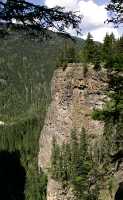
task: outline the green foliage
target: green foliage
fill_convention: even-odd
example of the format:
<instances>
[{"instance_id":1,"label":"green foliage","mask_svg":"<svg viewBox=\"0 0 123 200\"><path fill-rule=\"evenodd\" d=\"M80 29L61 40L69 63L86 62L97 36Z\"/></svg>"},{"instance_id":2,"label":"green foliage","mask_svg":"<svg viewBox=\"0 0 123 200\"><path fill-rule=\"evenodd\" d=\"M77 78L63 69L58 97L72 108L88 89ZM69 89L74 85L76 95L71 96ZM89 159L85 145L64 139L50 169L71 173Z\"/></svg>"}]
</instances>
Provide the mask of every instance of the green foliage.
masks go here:
<instances>
[{"instance_id":1,"label":"green foliage","mask_svg":"<svg viewBox=\"0 0 123 200\"><path fill-rule=\"evenodd\" d=\"M94 54L95 46L93 39L90 33L89 32L86 41L85 39L85 44L83 49L84 53L84 56L85 62L90 63L92 63L94 58Z\"/></svg>"},{"instance_id":2,"label":"green foliage","mask_svg":"<svg viewBox=\"0 0 123 200\"><path fill-rule=\"evenodd\" d=\"M59 146L56 142L55 136L53 139L52 155L51 159L52 171L52 176L56 179L60 176L62 176L60 172L61 168L62 170L62 165L60 157L61 157L60 147Z\"/></svg>"},{"instance_id":3,"label":"green foliage","mask_svg":"<svg viewBox=\"0 0 123 200\"><path fill-rule=\"evenodd\" d=\"M123 68L123 64L122 66L123 60L123 39L122 37L117 40L115 38L113 34L113 33L109 35L107 33L104 39L104 42L102 48L102 61L104 62L105 66L106 67L111 70L122 70Z\"/></svg>"},{"instance_id":4,"label":"green foliage","mask_svg":"<svg viewBox=\"0 0 123 200\"><path fill-rule=\"evenodd\" d=\"M6 1L0 1L0 16L1 26L3 25L4 28L8 29L9 26L9 28L13 28L16 30L26 30L27 33L35 35L37 32L44 37L46 35L47 31L49 28L53 28L58 31L63 33L64 31L65 33L65 29L71 27L76 30L77 33L81 33L79 32L81 31L79 26L81 22L81 16L75 14L74 12L70 11L65 11L64 8L57 6L53 8L48 8L46 5L40 6L24 0L8 0ZM16 23L12 22L16 20Z\"/></svg>"},{"instance_id":5,"label":"green foliage","mask_svg":"<svg viewBox=\"0 0 123 200\"><path fill-rule=\"evenodd\" d=\"M79 61L83 63L86 67L90 63L94 65L94 69L97 71L101 69L101 67L105 67L109 73L114 70L117 71L123 71L123 39L122 35L119 39L115 39L113 32L111 35L107 34L106 35L102 44L97 42L93 41L93 38L89 32L87 38L85 41L85 43L83 47L80 51L78 55L79 57ZM85 73L87 70L85 66L85 68Z\"/></svg>"},{"instance_id":6,"label":"green foliage","mask_svg":"<svg viewBox=\"0 0 123 200\"><path fill-rule=\"evenodd\" d=\"M0 126L0 151L5 150L9 152L13 151L19 151L21 158L21 162L26 172L25 199L28 200L45 200L46 196L46 191L47 179L45 174L41 173L39 174L37 163L38 148L39 138L44 122L45 114L51 99L50 92L50 84L53 73L56 68L57 62L57 58L61 50L64 46L64 41L68 40L70 45L72 40L59 36L53 32L49 32L52 39L41 42L39 39L34 39L29 38L23 33L16 32L10 31L8 36L4 38L2 36L0 39L0 107L0 121L4 122L6 126ZM76 48L80 49L80 40L76 40L75 44Z\"/></svg>"},{"instance_id":7,"label":"green foliage","mask_svg":"<svg viewBox=\"0 0 123 200\"><path fill-rule=\"evenodd\" d=\"M53 137L52 159L51 166L51 172L52 178L56 179L57 181L61 181L63 185L67 182L67 185L71 184L73 188L77 199L85 199L83 200L90 199L90 200L94 199L94 194L96 199L98 195L96 192L96 195L91 192L90 187L90 180L89 182L90 173L93 167L91 158L89 154L87 140L87 136L84 128L83 128L79 137L78 139L75 129L71 131L70 143L64 144L58 148L58 144L56 142Z\"/></svg>"},{"instance_id":8,"label":"green foliage","mask_svg":"<svg viewBox=\"0 0 123 200\"><path fill-rule=\"evenodd\" d=\"M0 151L5 150L9 152L19 150L21 157L21 162L26 171L26 178L25 193L26 199L31 200L35 199L40 200L45 200L46 194L46 188L47 180L46 175L42 173L39 176L37 164L38 144L41 128L42 130L46 111L51 99L50 94L50 81L55 68L58 61L57 58L62 49L64 49L64 44L66 39L56 36L51 31L52 39L42 43L37 40L29 40L14 32L7 38L0 38L1 42L0 51L0 121L4 121L5 125L0 127ZM52 177L66 184L72 184L80 200L81 199L96 199L98 195L98 187L93 191L97 190L97 193L89 191L89 198L87 194L89 190L89 175L92 168L92 162L89 155L86 134L83 128L79 139L75 130L72 131L71 136L70 143L61 145L61 147L54 141L52 156ZM109 88L111 101L107 102L103 110L95 110L92 115L94 119L103 120L105 124L103 148L101 147L101 153L98 154L100 162L109 162L109 157L108 156L115 147L115 150L123 148L123 79L122 75L123 51L123 38L121 37L118 41L113 39L113 50L111 56L112 56L111 65L115 72L110 75ZM75 44L75 52L73 48L67 52L67 61L76 62L76 51L81 49L80 44L80 40L77 40ZM91 62L98 66L101 47L98 43L96 47L99 54L95 51L93 51L93 56L89 53L89 59L92 59ZM97 57L94 56L94 52L96 52ZM110 57L105 57L105 61ZM85 68L85 75L87 71L87 68ZM68 44L71 44L70 39Z\"/></svg>"},{"instance_id":9,"label":"green foliage","mask_svg":"<svg viewBox=\"0 0 123 200\"><path fill-rule=\"evenodd\" d=\"M94 69L96 70L100 70L101 66L101 59L102 61L101 55L102 45L100 44L95 43L93 55L94 55L93 58L92 62L94 65Z\"/></svg>"},{"instance_id":10,"label":"green foliage","mask_svg":"<svg viewBox=\"0 0 123 200\"><path fill-rule=\"evenodd\" d=\"M113 35L106 35L103 46L103 50L102 52L104 57L103 58L105 61L105 65L109 70L108 69L109 86L108 91L108 95L111 99L107 101L103 107L103 109L94 110L92 114L93 119L98 120L105 121L103 140L104 141L103 146L105 146L105 150L100 150L104 152L104 156L103 163L108 163L109 166L110 164L110 157L113 153L118 151L118 150L123 148L123 80L122 71L123 67L122 63L123 53L123 40L122 36L119 40L115 40Z\"/></svg>"},{"instance_id":11,"label":"green foliage","mask_svg":"<svg viewBox=\"0 0 123 200\"><path fill-rule=\"evenodd\" d=\"M93 38L90 33L88 33L87 38L85 41L85 44L81 52L80 53L80 61L81 61L85 63L85 65L88 63L90 63L94 65L94 69L97 70L101 69L100 68L101 60L101 44L94 42Z\"/></svg>"},{"instance_id":12,"label":"green foliage","mask_svg":"<svg viewBox=\"0 0 123 200\"><path fill-rule=\"evenodd\" d=\"M109 35L110 34L106 34L106 36L105 36L103 45L102 50L102 56L104 63L105 61L105 66L111 69L113 66L113 59L114 49L114 45L115 39L113 34Z\"/></svg>"},{"instance_id":13,"label":"green foliage","mask_svg":"<svg viewBox=\"0 0 123 200\"><path fill-rule=\"evenodd\" d=\"M0 49L1 53L0 62L0 120L5 122L5 126L0 126L0 151L4 150L8 151L14 151L18 150L20 152L22 165L23 165L26 171L25 198L29 200L37 199L40 200L44 200L46 197L46 188L47 182L46 177L43 173L39 175L37 165L38 143L41 129L43 125L46 110L47 106L50 101L50 97L49 84L53 72L56 64L53 65L54 67L48 71L48 62L44 66L42 60L47 57L47 53L44 49L44 56L41 51L41 46L38 42L25 39L25 40L15 33L15 34L5 40L1 38L1 45ZM42 48L45 47L46 44L42 44Z\"/></svg>"},{"instance_id":14,"label":"green foliage","mask_svg":"<svg viewBox=\"0 0 123 200\"><path fill-rule=\"evenodd\" d=\"M123 70L123 64L122 66L123 60L123 37L120 37L117 41L115 38L113 33L109 35L110 34L106 34L103 44L100 44L96 42L94 42L92 37L90 33L88 33L88 35L82 50L80 53L79 58L80 56L80 61L86 64L90 63L94 65L94 69L96 70L100 70L101 66L105 66L108 69L109 73L113 70Z\"/></svg>"},{"instance_id":15,"label":"green foliage","mask_svg":"<svg viewBox=\"0 0 123 200\"><path fill-rule=\"evenodd\" d=\"M80 61L78 60L80 60L77 52L78 50L78 48L76 48L76 43L75 41L71 43L68 42L70 41L65 41L63 49L61 51L59 56L57 60L58 60L58 64L56 65L65 67L68 63L75 63Z\"/></svg>"},{"instance_id":16,"label":"green foliage","mask_svg":"<svg viewBox=\"0 0 123 200\"><path fill-rule=\"evenodd\" d=\"M83 75L86 79L87 71L88 73L88 68L87 63L84 63L83 70Z\"/></svg>"},{"instance_id":17,"label":"green foliage","mask_svg":"<svg viewBox=\"0 0 123 200\"><path fill-rule=\"evenodd\" d=\"M105 107L102 111L101 109L97 109L93 110L92 115L92 117L94 120L105 121L109 120L114 114L115 112L114 107L109 107L108 104L108 102L106 106L108 107Z\"/></svg>"},{"instance_id":18,"label":"green foliage","mask_svg":"<svg viewBox=\"0 0 123 200\"><path fill-rule=\"evenodd\" d=\"M3 151L5 150L9 152L13 152L17 150L20 152L21 158L21 162L26 171L26 180L25 193L26 199L35 199L44 200L46 196L46 189L47 181L46 177L43 173L41 174L38 173L37 164L37 160L38 146L34 145L37 144L40 131L39 123L38 118L34 117L35 116L30 116L30 118L27 118L21 121L16 122L16 123L3 126L0 127L0 134L1 132L0 139L0 150ZM39 197L36 196L38 195Z\"/></svg>"},{"instance_id":19,"label":"green foliage","mask_svg":"<svg viewBox=\"0 0 123 200\"><path fill-rule=\"evenodd\" d=\"M28 190L25 190L25 198L27 199L34 200L32 199L42 200L46 200L47 186L47 178L45 174L43 172L37 173L37 169L33 169L35 168L31 169L28 169L28 175L29 173L26 183L26 189Z\"/></svg>"},{"instance_id":20,"label":"green foliage","mask_svg":"<svg viewBox=\"0 0 123 200\"><path fill-rule=\"evenodd\" d=\"M116 70L123 70L123 36L121 36L115 43L114 56L113 61L114 59L114 63L113 68Z\"/></svg>"},{"instance_id":21,"label":"green foliage","mask_svg":"<svg viewBox=\"0 0 123 200\"><path fill-rule=\"evenodd\" d=\"M96 64L97 63L98 65L99 59L98 61L99 57L99 54L98 47L93 40L93 38L91 34L89 33L88 32L87 39L85 40L85 44L83 49L84 59L86 63L92 63Z\"/></svg>"},{"instance_id":22,"label":"green foliage","mask_svg":"<svg viewBox=\"0 0 123 200\"><path fill-rule=\"evenodd\" d=\"M72 130L71 133L70 144L71 148L70 146L71 150L71 178L72 184L75 180L75 178L78 174L77 167L79 166L77 166L79 159L79 154L78 143L77 139L76 130Z\"/></svg>"}]
</instances>

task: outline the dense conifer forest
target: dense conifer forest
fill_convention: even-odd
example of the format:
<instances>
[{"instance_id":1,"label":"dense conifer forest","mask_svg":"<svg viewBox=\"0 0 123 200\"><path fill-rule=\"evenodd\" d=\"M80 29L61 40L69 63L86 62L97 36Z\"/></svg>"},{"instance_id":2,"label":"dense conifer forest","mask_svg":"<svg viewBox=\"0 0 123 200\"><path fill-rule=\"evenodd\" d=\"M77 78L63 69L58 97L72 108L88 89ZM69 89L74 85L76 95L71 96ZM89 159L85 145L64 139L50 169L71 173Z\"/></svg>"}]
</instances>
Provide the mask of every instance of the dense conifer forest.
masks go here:
<instances>
[{"instance_id":1,"label":"dense conifer forest","mask_svg":"<svg viewBox=\"0 0 123 200\"><path fill-rule=\"evenodd\" d=\"M96 149L95 159L104 165L104 173L108 173L107 169L111 163L111 155L123 149L123 133L123 78L122 74L123 68L123 37L116 40L113 34L106 34L103 44L94 41L90 33L85 41L75 38L76 42L66 38L58 36L54 33L51 33L52 37L48 40L40 41L33 38L25 38L20 33L12 32L9 36L1 37L0 56L0 119L1 123L0 130L0 160L3 172L1 181L4 181L4 185L3 192L6 186L6 192L1 194L7 199L13 200L13 195L15 199L28 200L46 200L46 194L47 177L43 172L39 175L38 171L37 160L39 135L43 126L46 111L51 100L50 93L50 83L54 70L58 67L66 67L67 63L72 63L83 62L85 67L85 76L88 69L88 63L92 64L95 70L100 70L107 69L107 73L109 78L109 88L107 92L111 100L107 102L103 110L94 110L92 114L93 119L101 120L105 122L105 131L102 145L100 145L101 153ZM90 187L90 177L94 177L98 173L100 178L100 173L96 171L95 163L89 151L86 130L83 129L79 138L77 138L76 130L71 130L71 136L70 143L59 146L56 142L54 137L53 141L53 145L51 167L50 172L53 178L63 183L63 187L69 183L73 188L78 199L87 199L94 200L98 199L99 185L96 179L95 186L91 192ZM5 173L6 165L9 165L7 177ZM19 177L20 183L16 183L15 175ZM16 165L17 174L11 170ZM14 193L13 188L16 184L17 189L17 193Z\"/></svg>"},{"instance_id":2,"label":"dense conifer forest","mask_svg":"<svg viewBox=\"0 0 123 200\"><path fill-rule=\"evenodd\" d=\"M92 113L92 119L104 122L104 132L100 142L95 147L93 150L89 149L89 138L86 130L82 128L81 133L77 133L76 129L71 130L70 141L59 146L55 137L53 138L52 145L51 166L49 169L50 176L55 180L61 183L63 188L72 187L77 200L99 200L99 192L105 177L108 176L108 189L111 194L113 186L112 175L123 161L123 35L117 40L113 34L106 34L103 43L95 42L89 32L85 41L78 38L72 38L68 35L58 34L47 30L54 27L57 31L64 33L65 29L71 27L80 33L79 25L82 17L72 12L65 12L63 8L57 7L49 9L45 6L40 6L27 2L19 0L9 0L7 1L0 1L0 190L0 198L3 200L46 200L47 186L47 176L41 169L39 174L38 165L39 137L44 124L44 121L51 99L50 89L52 76L56 68L61 67L65 70L68 63L83 63L83 70L85 78L90 65L98 73L99 70L107 70L108 84L107 94L109 101L105 103L102 109L95 109ZM107 6L107 10L111 12L110 18L107 22L113 22L115 26L123 22L122 12L123 14L122 1L115 1L111 0ZM115 200L122 200L123 191L121 182L115 196ZM41 32L41 37L38 37L39 31ZM101 168L96 167L98 162ZM48 39L46 38L48 32Z\"/></svg>"},{"instance_id":3,"label":"dense conifer forest","mask_svg":"<svg viewBox=\"0 0 123 200\"><path fill-rule=\"evenodd\" d=\"M82 128L79 138L76 130L71 130L70 142L66 144L63 143L62 146L59 146L56 141L54 137L53 140L53 144L51 162L51 170L50 172L54 180L61 181L63 185L63 187L65 187L70 184L73 188L75 193L76 199L98 199L98 195L99 191L97 185L92 189L90 189L91 184L91 180L90 177L95 175L96 171L93 160L90 158L92 157L91 153L88 148L89 146L87 141L88 141L87 135L84 128Z\"/></svg>"},{"instance_id":4,"label":"dense conifer forest","mask_svg":"<svg viewBox=\"0 0 123 200\"><path fill-rule=\"evenodd\" d=\"M79 54L80 55L79 59L83 62L85 67L84 71L86 72L89 70L88 65L90 62L93 66L94 70L98 71L106 69L107 71L108 83L108 88L105 94L111 99L107 101L103 107L103 109L97 109L93 110L92 115L92 119L103 121L105 125L104 128L104 133L100 143L96 145L93 151L89 150L89 146L87 136L88 135L84 129L82 129L79 139L76 130L72 130L70 139L70 143L64 144L62 146L57 144L57 143L54 137L53 142L51 165L51 173L52 177L58 181L62 182L63 186L67 185L71 185L75 193L76 199L83 200L89 199L94 200L99 199L99 192L102 184L101 179L102 181L105 176L109 176L112 180L112 175L116 169L115 170L115 165L120 163L122 158L123 142L123 37L116 40L113 34L106 34L103 44L95 43L90 33L88 33L87 39L86 39L82 49ZM109 190L112 190L114 182L110 181L109 185ZM98 170L97 163L104 167ZM122 197L119 194L118 200ZM73 53L73 59L75 57ZM74 59L74 63L76 60Z\"/></svg>"},{"instance_id":5,"label":"dense conifer forest","mask_svg":"<svg viewBox=\"0 0 123 200\"><path fill-rule=\"evenodd\" d=\"M50 81L54 71L59 66L59 59L65 46L75 47L76 49L80 49L83 44L83 40L77 40L76 43L63 37L57 36L57 34L50 32L50 36L53 36L47 40L42 41L25 36L23 32L20 33L12 31L9 36L1 36L0 41L1 45L0 46L0 120L1 124L0 129L0 156L3 168L3 173L1 183L3 179L5 182L6 192L6 196L3 195L3 199L13 199L13 195L15 199L45 200L46 194L47 177L43 172L39 175L38 171L37 160L39 140L40 133L43 126L46 111L51 100L50 93ZM18 190L22 192L23 198L19 197L18 193L14 195L12 187L17 184L14 178L16 174L10 170L15 163L17 163L20 176L18 175L20 181L23 180L22 184L18 186ZM11 166L8 169L8 174L14 173L10 178L6 176L6 165ZM23 177L21 177L21 166L23 169ZM10 157L10 162L6 160Z\"/></svg>"}]
</instances>

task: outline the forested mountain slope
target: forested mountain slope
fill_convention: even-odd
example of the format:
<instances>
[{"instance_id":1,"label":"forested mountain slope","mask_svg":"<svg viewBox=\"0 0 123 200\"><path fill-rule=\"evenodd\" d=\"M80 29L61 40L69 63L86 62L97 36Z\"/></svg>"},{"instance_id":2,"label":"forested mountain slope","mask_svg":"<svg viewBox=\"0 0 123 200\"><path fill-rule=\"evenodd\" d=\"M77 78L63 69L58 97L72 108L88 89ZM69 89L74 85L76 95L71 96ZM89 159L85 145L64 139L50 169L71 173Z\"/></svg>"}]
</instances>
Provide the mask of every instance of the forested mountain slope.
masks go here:
<instances>
[{"instance_id":1,"label":"forested mountain slope","mask_svg":"<svg viewBox=\"0 0 123 200\"><path fill-rule=\"evenodd\" d=\"M16 117L26 111L30 109L30 105L36 106L36 102L40 102L43 96L49 98L48 95L49 86L52 75L58 61L58 57L60 53L60 50L64 48L64 43L68 40L68 43L72 43L72 40L61 37L51 33L53 37L50 39L44 41L36 40L36 38L31 40L27 39L20 35L16 34L11 35L5 39L1 38L0 53L0 84L1 88L0 101L0 112L2 120L6 119L8 114L13 117L15 115ZM84 41L79 41L74 45L80 48L83 42Z\"/></svg>"},{"instance_id":2,"label":"forested mountain slope","mask_svg":"<svg viewBox=\"0 0 123 200\"><path fill-rule=\"evenodd\" d=\"M51 32L52 38L42 41L38 38L28 37L24 33L10 32L10 35L0 38L1 45L0 46L0 175L1 179L0 186L2 199L6 200L10 199L27 200L46 200L46 194L48 200L69 199L86 200L84 199L97 200L113 200L121 200L123 194L122 185L123 181L122 177L123 141L123 75L123 37L116 40L113 34L105 36L103 44L95 43L90 33L85 41L75 38L76 43L67 37L63 37ZM81 64L77 64L78 61L84 62Z\"/></svg>"},{"instance_id":3,"label":"forested mountain slope","mask_svg":"<svg viewBox=\"0 0 123 200\"><path fill-rule=\"evenodd\" d=\"M43 173L39 176L37 166L38 144L40 132L42 128L45 115L50 99L50 82L55 68L58 62L58 57L66 42L68 43L72 43L71 39L64 38L54 33L49 33L53 36L50 40L41 41L35 38L31 39L27 38L20 34L14 32L4 38L0 37L0 119L1 123L0 130L0 155L3 168L3 174L1 182L5 179L5 184L3 189L7 195L2 198L8 200L13 195L15 199L18 197L18 193L12 189L17 184L17 191L23 192L23 199L34 200L34 199L39 200L45 199L46 185L47 180ZM13 162L22 165L24 173L23 174L23 181L20 186L16 182L15 175L20 181L21 173L19 170L20 176L11 171L13 164L8 169L8 174L12 174L10 179L6 175L5 165L9 165L9 156L12 163ZM83 41L79 40L74 44L78 50L82 47ZM14 156L15 160L12 160Z\"/></svg>"}]
</instances>

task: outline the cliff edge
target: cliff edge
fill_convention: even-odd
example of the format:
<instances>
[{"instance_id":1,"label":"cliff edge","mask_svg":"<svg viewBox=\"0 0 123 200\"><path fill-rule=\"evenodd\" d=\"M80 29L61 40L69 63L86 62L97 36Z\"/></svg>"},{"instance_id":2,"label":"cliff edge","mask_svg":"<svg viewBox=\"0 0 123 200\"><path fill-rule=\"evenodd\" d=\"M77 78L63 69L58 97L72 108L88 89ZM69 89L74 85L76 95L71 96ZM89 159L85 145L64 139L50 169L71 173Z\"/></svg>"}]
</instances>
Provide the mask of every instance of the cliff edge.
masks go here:
<instances>
[{"instance_id":1,"label":"cliff edge","mask_svg":"<svg viewBox=\"0 0 123 200\"><path fill-rule=\"evenodd\" d=\"M59 144L69 141L70 132L75 127L79 134L83 126L86 130L92 145L94 145L100 136L103 135L104 127L104 123L100 121L93 120L91 116L93 109L98 108L102 108L103 104L107 101L107 97L105 92L108 86L107 75L106 70L100 71L95 71L92 66L89 66L89 70L85 73L83 64L68 64L67 69L58 68L54 73L51 84L51 90L52 100L47 113L43 129L42 128L39 144L40 151L38 157L38 166L48 174L48 170L50 167L50 163L52 144L52 140L53 136L55 136ZM70 188L66 191L63 191L62 186L58 183L50 178L50 175L48 175L47 200L66 200L71 199L69 200L75 199Z\"/></svg>"}]
</instances>

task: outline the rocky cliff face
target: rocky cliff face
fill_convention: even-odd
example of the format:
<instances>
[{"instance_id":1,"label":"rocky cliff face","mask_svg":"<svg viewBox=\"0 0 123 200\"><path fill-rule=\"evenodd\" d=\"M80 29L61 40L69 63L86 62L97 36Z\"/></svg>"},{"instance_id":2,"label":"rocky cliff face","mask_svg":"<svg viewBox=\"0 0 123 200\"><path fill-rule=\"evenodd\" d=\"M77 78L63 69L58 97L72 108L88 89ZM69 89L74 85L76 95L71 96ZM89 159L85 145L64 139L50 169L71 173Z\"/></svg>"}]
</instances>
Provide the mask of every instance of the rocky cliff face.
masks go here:
<instances>
[{"instance_id":1,"label":"rocky cliff face","mask_svg":"<svg viewBox=\"0 0 123 200\"><path fill-rule=\"evenodd\" d=\"M39 168L41 168L48 173L48 169L50 166L50 161L52 145L52 140L53 136L55 136L59 145L69 140L70 133L72 128L76 128L80 132L82 127L85 128L89 136L92 145L94 145L98 138L103 134L104 126L103 122L93 120L91 117L91 113L93 109L98 108L102 108L102 106L105 102L107 100L107 96L105 95L105 91L108 86L107 82L107 78L105 70L97 72L93 70L91 66L86 74L83 71L83 66L80 64L68 64L67 68L64 70L60 68L56 70L52 79L51 87L52 101L49 107L45 121L43 129L41 133L40 142L39 144L40 150L38 158L38 162ZM62 186L58 183L51 179L49 174L48 181L47 196L47 200L73 200L74 197L70 188L63 191Z\"/></svg>"}]
</instances>

